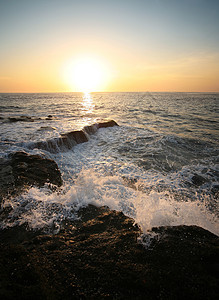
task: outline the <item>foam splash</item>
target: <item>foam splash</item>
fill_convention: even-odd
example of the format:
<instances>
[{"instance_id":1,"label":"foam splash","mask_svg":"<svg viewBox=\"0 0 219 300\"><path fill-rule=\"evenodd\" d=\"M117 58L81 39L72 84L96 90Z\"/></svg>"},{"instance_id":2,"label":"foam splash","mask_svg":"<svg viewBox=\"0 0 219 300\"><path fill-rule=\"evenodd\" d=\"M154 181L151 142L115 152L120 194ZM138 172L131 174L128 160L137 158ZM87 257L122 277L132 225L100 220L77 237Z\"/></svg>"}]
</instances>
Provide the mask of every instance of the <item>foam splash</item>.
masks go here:
<instances>
[{"instance_id":1,"label":"foam splash","mask_svg":"<svg viewBox=\"0 0 219 300\"><path fill-rule=\"evenodd\" d=\"M4 220L2 227L12 226L27 223L30 228L35 229L50 229L54 231L59 231L59 225L64 218L73 219L77 218L77 213L80 208L92 204L99 206L105 205L114 210L121 211L126 215L133 218L141 227L143 232L147 233L152 227L163 226L188 225L196 225L208 230L219 236L219 230L216 216L209 211L204 203L197 199L196 201L182 201L176 200L171 192L160 192L153 190L147 193L141 191L125 185L122 177L118 176L101 176L92 170L88 170L82 170L79 175L74 184L65 186L62 193L52 192L46 187L39 189L34 187L19 197L5 201L3 208L11 207L12 209L9 214L7 220Z\"/></svg>"}]
</instances>

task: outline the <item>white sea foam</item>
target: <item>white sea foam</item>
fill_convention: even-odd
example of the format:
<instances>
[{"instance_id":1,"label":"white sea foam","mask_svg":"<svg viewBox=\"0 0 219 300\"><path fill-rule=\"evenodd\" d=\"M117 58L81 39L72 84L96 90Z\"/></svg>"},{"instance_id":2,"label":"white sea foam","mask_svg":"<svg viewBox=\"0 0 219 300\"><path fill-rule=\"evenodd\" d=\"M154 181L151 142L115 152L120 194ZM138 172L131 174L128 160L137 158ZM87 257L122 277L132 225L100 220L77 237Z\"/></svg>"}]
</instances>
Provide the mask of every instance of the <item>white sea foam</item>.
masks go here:
<instances>
[{"instance_id":1,"label":"white sea foam","mask_svg":"<svg viewBox=\"0 0 219 300\"><path fill-rule=\"evenodd\" d=\"M181 201L175 200L173 195L168 192L164 192L150 191L148 194L125 185L123 179L118 176L101 176L92 170L82 170L79 175L74 184L66 187L62 193L52 193L46 188L31 188L28 192L17 198L5 201L4 207L9 206L13 208L9 215L9 218L3 223L3 227L8 226L20 225L26 222L32 229L41 228L58 230L60 222L66 218L72 219L77 218L77 212L80 208L89 204L100 206L106 205L111 209L121 211L126 215L132 217L141 227L144 233L145 233L153 227L162 226L187 225L195 225L200 226L218 235L219 235L219 230L216 217L206 208L205 203L198 201Z\"/></svg>"},{"instance_id":2,"label":"white sea foam","mask_svg":"<svg viewBox=\"0 0 219 300\"><path fill-rule=\"evenodd\" d=\"M1 105L0 133L1 137L0 146L0 157L12 152L24 150L34 154L44 155L56 161L61 171L65 185L62 193L52 193L46 188L33 188L19 197L5 201L4 206L13 206L7 220L4 220L2 226L10 226L27 222L31 228L43 228L57 230L62 219L77 217L77 210L82 206L91 203L98 205L107 205L111 208L122 211L127 215L134 218L146 233L153 226L167 225L196 224L218 234L216 197L218 192L218 150L216 126L217 118L215 112L218 106L219 94L214 94L134 93L94 93L89 100L91 107L81 94L68 93L64 94L16 94L0 95ZM31 150L29 145L38 142L57 139L64 133L82 128L87 125L92 124L103 118L114 119L121 126L97 130L99 131L90 137L89 142L76 146L71 150L66 152L62 149L54 154L35 148ZM34 117L34 122L4 122L5 118L23 115ZM47 120L49 113L54 117ZM193 180L195 175L201 181ZM57 130L47 130L54 127ZM200 122L196 117L201 117Z\"/></svg>"}]
</instances>

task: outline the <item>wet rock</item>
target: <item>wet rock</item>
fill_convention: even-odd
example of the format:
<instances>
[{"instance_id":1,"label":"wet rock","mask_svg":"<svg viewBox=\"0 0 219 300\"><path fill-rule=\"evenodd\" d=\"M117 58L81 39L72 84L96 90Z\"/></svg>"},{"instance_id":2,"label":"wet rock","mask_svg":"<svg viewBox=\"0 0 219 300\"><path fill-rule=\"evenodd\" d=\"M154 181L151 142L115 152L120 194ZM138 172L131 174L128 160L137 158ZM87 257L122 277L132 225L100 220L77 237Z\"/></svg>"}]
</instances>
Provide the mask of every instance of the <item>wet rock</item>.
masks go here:
<instances>
[{"instance_id":1,"label":"wet rock","mask_svg":"<svg viewBox=\"0 0 219 300\"><path fill-rule=\"evenodd\" d=\"M205 183L206 181L207 180L203 177L197 174L195 174L191 179L193 184L197 186L199 186Z\"/></svg>"},{"instance_id":2,"label":"wet rock","mask_svg":"<svg viewBox=\"0 0 219 300\"><path fill-rule=\"evenodd\" d=\"M48 140L44 141L40 141L29 145L29 148L32 149L36 148L41 149L48 151L52 153L57 153L61 150L62 151L64 151L72 149L75 145L83 143L88 141L88 135L93 134L100 128L104 128L108 127L119 126L115 121L111 120L111 121L102 122L100 123L96 123L92 125L86 126L81 130L73 131L65 133L62 134L61 137L55 138Z\"/></svg>"},{"instance_id":3,"label":"wet rock","mask_svg":"<svg viewBox=\"0 0 219 300\"><path fill-rule=\"evenodd\" d=\"M216 197L219 198L219 185L218 184L214 184L211 189L211 193Z\"/></svg>"},{"instance_id":4,"label":"wet rock","mask_svg":"<svg viewBox=\"0 0 219 300\"><path fill-rule=\"evenodd\" d=\"M88 134L90 135L96 133L98 129L98 124L95 124L91 125L85 126L83 130Z\"/></svg>"},{"instance_id":5,"label":"wet rock","mask_svg":"<svg viewBox=\"0 0 219 300\"><path fill-rule=\"evenodd\" d=\"M76 145L88 141L87 137L83 131L74 131L62 135L61 137L50 139L49 140L36 142L31 145L29 145L29 148L32 149L36 148L41 149L48 151L52 153L57 153L61 151L66 151L71 149Z\"/></svg>"},{"instance_id":6,"label":"wet rock","mask_svg":"<svg viewBox=\"0 0 219 300\"><path fill-rule=\"evenodd\" d=\"M53 116L52 115L48 115L46 118L46 120L52 120L53 118Z\"/></svg>"},{"instance_id":7,"label":"wet rock","mask_svg":"<svg viewBox=\"0 0 219 300\"><path fill-rule=\"evenodd\" d=\"M41 186L45 184L46 182L54 184L60 186L62 183L61 175L57 165L52 159L44 158L39 155L30 155L25 152L17 152L11 155L11 163L13 170L14 177L17 184L22 185L26 183L33 185L35 184Z\"/></svg>"},{"instance_id":8,"label":"wet rock","mask_svg":"<svg viewBox=\"0 0 219 300\"><path fill-rule=\"evenodd\" d=\"M32 149L36 148L41 149L48 151L52 153L57 153L61 150L63 151L71 149L73 146L77 144L75 140L71 140L66 136L62 136L62 137L50 139L45 141L41 141L34 143L31 145L29 145L29 148Z\"/></svg>"},{"instance_id":9,"label":"wet rock","mask_svg":"<svg viewBox=\"0 0 219 300\"><path fill-rule=\"evenodd\" d=\"M0 199L8 195L13 195L17 194L26 187L34 185L42 186L46 183L50 183L59 186L62 184L61 174L56 163L52 159L44 158L39 155L31 155L24 152L17 152L10 155L8 159L4 159L0 160L1 171L0 172L0 188L1 186Z\"/></svg>"},{"instance_id":10,"label":"wet rock","mask_svg":"<svg viewBox=\"0 0 219 300\"><path fill-rule=\"evenodd\" d=\"M154 228L153 232L159 236L147 250L136 241L141 231L139 227L134 225L134 221L120 213L104 207L89 206L79 211L80 220L74 221L63 221L60 232L54 235L50 235L37 232L27 231L24 226L0 231L0 279L2 283L0 294L2 299L104 299L216 299L218 290L218 264L219 244L218 237L203 229L195 226L183 226Z\"/></svg>"},{"instance_id":11,"label":"wet rock","mask_svg":"<svg viewBox=\"0 0 219 300\"><path fill-rule=\"evenodd\" d=\"M26 122L34 122L34 119L32 117L28 116L21 116L19 117L10 117L7 119L11 122L19 122L17 121Z\"/></svg>"},{"instance_id":12,"label":"wet rock","mask_svg":"<svg viewBox=\"0 0 219 300\"><path fill-rule=\"evenodd\" d=\"M116 126L120 126L113 120L111 120L109 121L97 123L98 128L104 128Z\"/></svg>"},{"instance_id":13,"label":"wet rock","mask_svg":"<svg viewBox=\"0 0 219 300\"><path fill-rule=\"evenodd\" d=\"M6 189L7 190L12 185L14 181L13 170L12 166L10 164L9 160L2 158L0 158L0 190ZM1 195L1 191L0 193Z\"/></svg>"},{"instance_id":14,"label":"wet rock","mask_svg":"<svg viewBox=\"0 0 219 300\"><path fill-rule=\"evenodd\" d=\"M83 129L87 134L92 134L96 133L99 128L104 128L116 126L120 126L113 120L109 120L111 121L99 122L101 123L96 123L92 125L85 126Z\"/></svg>"},{"instance_id":15,"label":"wet rock","mask_svg":"<svg viewBox=\"0 0 219 300\"><path fill-rule=\"evenodd\" d=\"M67 138L75 140L77 144L83 143L88 141L88 137L87 136L84 132L85 131L79 130L81 131L74 131L67 133L64 134L63 137L67 137Z\"/></svg>"}]
</instances>

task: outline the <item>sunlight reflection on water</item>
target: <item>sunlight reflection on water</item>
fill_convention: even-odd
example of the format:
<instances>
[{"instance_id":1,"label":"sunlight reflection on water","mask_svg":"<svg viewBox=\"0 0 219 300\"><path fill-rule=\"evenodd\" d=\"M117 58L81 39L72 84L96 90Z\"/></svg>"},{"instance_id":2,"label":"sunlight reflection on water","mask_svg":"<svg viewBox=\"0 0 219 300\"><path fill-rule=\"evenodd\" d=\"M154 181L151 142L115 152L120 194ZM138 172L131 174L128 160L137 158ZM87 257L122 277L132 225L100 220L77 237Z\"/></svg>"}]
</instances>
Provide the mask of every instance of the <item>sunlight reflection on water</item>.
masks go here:
<instances>
[{"instance_id":1,"label":"sunlight reflection on water","mask_svg":"<svg viewBox=\"0 0 219 300\"><path fill-rule=\"evenodd\" d=\"M85 114L92 114L95 106L93 102L93 101L92 97L90 93L84 93L83 97L82 106L82 113Z\"/></svg>"},{"instance_id":2,"label":"sunlight reflection on water","mask_svg":"<svg viewBox=\"0 0 219 300\"><path fill-rule=\"evenodd\" d=\"M85 126L96 122L95 113L94 115L95 105L93 99L90 93L87 92L82 95L80 111L80 119L78 120L78 124L77 124L80 128L81 129Z\"/></svg>"}]
</instances>

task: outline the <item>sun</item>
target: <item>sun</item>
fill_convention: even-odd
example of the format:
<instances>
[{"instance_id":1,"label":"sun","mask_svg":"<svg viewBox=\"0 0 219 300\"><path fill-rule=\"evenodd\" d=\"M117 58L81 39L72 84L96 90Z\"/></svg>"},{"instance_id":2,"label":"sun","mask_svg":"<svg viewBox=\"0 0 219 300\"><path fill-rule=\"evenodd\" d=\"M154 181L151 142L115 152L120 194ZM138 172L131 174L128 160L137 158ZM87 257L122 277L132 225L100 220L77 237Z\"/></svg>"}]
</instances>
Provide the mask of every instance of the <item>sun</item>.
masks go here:
<instances>
[{"instance_id":1,"label":"sun","mask_svg":"<svg viewBox=\"0 0 219 300\"><path fill-rule=\"evenodd\" d=\"M91 57L82 57L67 62L64 69L64 73L65 81L68 85L71 90L85 93L90 92L100 91L104 89L106 81L108 76L106 68L103 62L99 59Z\"/></svg>"}]
</instances>

